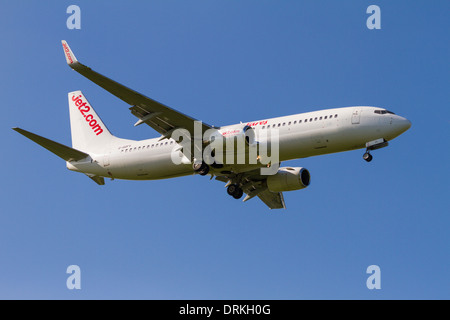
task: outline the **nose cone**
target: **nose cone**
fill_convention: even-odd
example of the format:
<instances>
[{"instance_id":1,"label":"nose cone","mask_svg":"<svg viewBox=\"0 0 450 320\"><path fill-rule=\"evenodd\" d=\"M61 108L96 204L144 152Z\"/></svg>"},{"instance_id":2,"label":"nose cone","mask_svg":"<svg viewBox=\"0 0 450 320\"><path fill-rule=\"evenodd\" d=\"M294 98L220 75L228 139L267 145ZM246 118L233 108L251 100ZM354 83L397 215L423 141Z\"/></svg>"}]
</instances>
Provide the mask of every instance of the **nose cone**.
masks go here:
<instances>
[{"instance_id":1,"label":"nose cone","mask_svg":"<svg viewBox=\"0 0 450 320\"><path fill-rule=\"evenodd\" d=\"M399 116L395 116L395 118L393 118L392 126L394 130L396 135L399 135L403 133L408 130L411 126L411 122L407 119L403 117Z\"/></svg>"},{"instance_id":2,"label":"nose cone","mask_svg":"<svg viewBox=\"0 0 450 320\"><path fill-rule=\"evenodd\" d=\"M411 126L411 121L408 120L408 119L401 117L400 118L397 122L399 123L397 124L400 130L403 132L407 131Z\"/></svg>"}]
</instances>

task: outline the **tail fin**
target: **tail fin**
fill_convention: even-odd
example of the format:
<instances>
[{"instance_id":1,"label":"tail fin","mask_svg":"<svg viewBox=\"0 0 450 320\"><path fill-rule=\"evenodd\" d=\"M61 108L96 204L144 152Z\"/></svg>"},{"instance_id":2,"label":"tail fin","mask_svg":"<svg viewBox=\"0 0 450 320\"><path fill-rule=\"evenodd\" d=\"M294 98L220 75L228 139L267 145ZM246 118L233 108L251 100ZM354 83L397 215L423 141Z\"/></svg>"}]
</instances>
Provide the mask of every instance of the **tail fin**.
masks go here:
<instances>
[{"instance_id":1,"label":"tail fin","mask_svg":"<svg viewBox=\"0 0 450 320\"><path fill-rule=\"evenodd\" d=\"M110 143L114 137L109 131L82 93L81 91L69 92L68 97L70 113L70 120L72 140L72 144L73 148L89 153L103 153L106 148L108 148Z\"/></svg>"}]
</instances>

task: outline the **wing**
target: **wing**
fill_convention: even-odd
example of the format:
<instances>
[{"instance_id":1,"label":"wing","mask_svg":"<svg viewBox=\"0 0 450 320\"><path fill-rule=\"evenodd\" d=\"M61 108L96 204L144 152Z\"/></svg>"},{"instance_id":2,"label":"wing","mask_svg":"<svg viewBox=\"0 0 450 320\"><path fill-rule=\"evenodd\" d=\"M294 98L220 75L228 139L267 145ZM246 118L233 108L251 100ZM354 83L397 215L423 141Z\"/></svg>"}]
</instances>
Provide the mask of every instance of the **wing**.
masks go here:
<instances>
[{"instance_id":1,"label":"wing","mask_svg":"<svg viewBox=\"0 0 450 320\"><path fill-rule=\"evenodd\" d=\"M257 195L270 209L286 209L283 194L280 192L275 193L268 190L264 190L266 191L263 191Z\"/></svg>"},{"instance_id":2,"label":"wing","mask_svg":"<svg viewBox=\"0 0 450 320\"><path fill-rule=\"evenodd\" d=\"M90 68L82 64L78 61L68 45L63 39L62 43L67 63L71 68L95 83L120 99L131 105L131 113L140 119L136 122L135 126L145 123L163 135L163 137L169 137L172 132L176 129L181 128L188 130L193 137L194 135L194 125L197 120L162 104L120 84L94 71ZM202 122L202 133L208 129L213 127Z\"/></svg>"},{"instance_id":3,"label":"wing","mask_svg":"<svg viewBox=\"0 0 450 320\"><path fill-rule=\"evenodd\" d=\"M216 181L217 180L228 183L226 185L227 188L230 184L236 183L240 185L242 189L246 194L246 196L243 201L247 201L251 199L256 196L262 200L270 209L286 209L284 199L282 192L271 192L267 187L265 181L267 177L260 174L260 169L251 171L237 174L233 173L226 175L221 175L216 177Z\"/></svg>"}]
</instances>

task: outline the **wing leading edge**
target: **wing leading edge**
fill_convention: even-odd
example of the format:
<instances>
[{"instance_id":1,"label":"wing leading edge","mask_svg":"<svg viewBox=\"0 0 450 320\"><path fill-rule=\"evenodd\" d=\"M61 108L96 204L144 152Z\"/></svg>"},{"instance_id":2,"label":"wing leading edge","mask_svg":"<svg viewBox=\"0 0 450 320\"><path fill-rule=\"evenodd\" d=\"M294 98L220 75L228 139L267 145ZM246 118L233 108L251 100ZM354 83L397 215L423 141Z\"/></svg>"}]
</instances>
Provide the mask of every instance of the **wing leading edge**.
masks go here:
<instances>
[{"instance_id":1,"label":"wing leading edge","mask_svg":"<svg viewBox=\"0 0 450 320\"><path fill-rule=\"evenodd\" d=\"M193 137L194 135L194 125L197 120L191 117L162 104L135 91L119 83L96 72L78 61L66 41L62 40L62 43L67 63L71 68L98 85L112 94L132 106L130 110L132 114L139 118L135 125L145 123L167 138L175 129L182 128L188 130ZM213 127L202 122L202 133L208 129Z\"/></svg>"}]
</instances>

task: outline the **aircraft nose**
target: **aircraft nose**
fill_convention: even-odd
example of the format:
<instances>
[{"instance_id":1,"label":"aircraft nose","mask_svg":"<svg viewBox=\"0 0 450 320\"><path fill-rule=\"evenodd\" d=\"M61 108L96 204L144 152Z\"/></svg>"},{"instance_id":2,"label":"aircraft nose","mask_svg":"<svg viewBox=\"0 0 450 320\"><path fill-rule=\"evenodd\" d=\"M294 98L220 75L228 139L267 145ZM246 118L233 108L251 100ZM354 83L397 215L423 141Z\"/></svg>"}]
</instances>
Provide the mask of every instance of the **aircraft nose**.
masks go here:
<instances>
[{"instance_id":1,"label":"aircraft nose","mask_svg":"<svg viewBox=\"0 0 450 320\"><path fill-rule=\"evenodd\" d=\"M400 121L400 125L404 131L406 131L410 128L412 124L410 123L412 122L405 118L402 118Z\"/></svg>"},{"instance_id":2,"label":"aircraft nose","mask_svg":"<svg viewBox=\"0 0 450 320\"><path fill-rule=\"evenodd\" d=\"M397 116L397 117L394 121L394 123L396 127L399 131L403 133L404 132L408 130L411 126L411 121L403 117L399 116Z\"/></svg>"}]
</instances>

